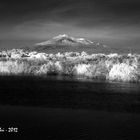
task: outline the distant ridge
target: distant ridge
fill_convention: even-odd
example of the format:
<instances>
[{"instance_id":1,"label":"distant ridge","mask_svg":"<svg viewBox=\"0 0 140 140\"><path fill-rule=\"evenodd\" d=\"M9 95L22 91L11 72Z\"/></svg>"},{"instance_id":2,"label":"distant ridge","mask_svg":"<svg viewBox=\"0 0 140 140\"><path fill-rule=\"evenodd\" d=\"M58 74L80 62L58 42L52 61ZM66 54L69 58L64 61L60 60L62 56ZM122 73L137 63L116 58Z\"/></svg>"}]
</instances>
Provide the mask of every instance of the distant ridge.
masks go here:
<instances>
[{"instance_id":1,"label":"distant ridge","mask_svg":"<svg viewBox=\"0 0 140 140\"><path fill-rule=\"evenodd\" d=\"M61 35L61 34L57 36L52 38L53 39L40 43L35 44L38 45L46 45L53 44L57 45L55 44L68 45L89 45L93 44L93 42L89 40L87 40L83 38L76 38L69 36L66 34Z\"/></svg>"},{"instance_id":2,"label":"distant ridge","mask_svg":"<svg viewBox=\"0 0 140 140\"><path fill-rule=\"evenodd\" d=\"M33 47L34 50L39 51L46 51L48 49L55 49L64 48L68 47L66 48L72 47L70 48L83 47L99 47L103 48L107 46L105 45L104 45L98 42L93 42L87 39L83 38L76 38L69 36L66 34L61 34L63 35L59 34L61 35L56 36L51 39L44 42L38 43L36 43Z\"/></svg>"}]
</instances>

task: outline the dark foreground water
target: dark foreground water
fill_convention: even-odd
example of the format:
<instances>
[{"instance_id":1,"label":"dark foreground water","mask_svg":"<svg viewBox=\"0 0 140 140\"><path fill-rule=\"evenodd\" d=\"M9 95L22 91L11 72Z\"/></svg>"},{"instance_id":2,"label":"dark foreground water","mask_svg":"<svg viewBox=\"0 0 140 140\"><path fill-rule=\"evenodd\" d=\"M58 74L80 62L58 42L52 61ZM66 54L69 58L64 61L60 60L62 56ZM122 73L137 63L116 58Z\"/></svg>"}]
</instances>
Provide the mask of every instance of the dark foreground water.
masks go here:
<instances>
[{"instance_id":1,"label":"dark foreground water","mask_svg":"<svg viewBox=\"0 0 140 140\"><path fill-rule=\"evenodd\" d=\"M5 130L5 132L0 132L0 135L4 135L19 136L26 139L30 137L39 137L49 139L60 139L71 140L102 139L109 139L113 140L118 139L136 139L137 136L139 136L140 124L140 84L136 83L119 83L111 82L109 83L101 81L81 80L66 77L62 77L50 76L45 78L37 77L18 77L9 76L5 77L0 77L0 128ZM18 132L7 132L8 127L14 127L18 128Z\"/></svg>"}]
</instances>

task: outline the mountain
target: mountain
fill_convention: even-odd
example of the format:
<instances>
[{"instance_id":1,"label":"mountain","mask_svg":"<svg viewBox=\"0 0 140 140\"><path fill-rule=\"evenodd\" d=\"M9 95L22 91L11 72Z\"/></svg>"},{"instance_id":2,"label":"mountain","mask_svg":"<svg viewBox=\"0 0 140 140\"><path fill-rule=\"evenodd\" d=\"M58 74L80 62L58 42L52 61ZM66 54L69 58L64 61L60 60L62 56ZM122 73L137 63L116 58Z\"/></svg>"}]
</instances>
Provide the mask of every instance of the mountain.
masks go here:
<instances>
[{"instance_id":1,"label":"mountain","mask_svg":"<svg viewBox=\"0 0 140 140\"><path fill-rule=\"evenodd\" d=\"M65 34L61 35L59 35L55 37L54 37L50 40L40 43L37 43L36 46L42 46L46 45L44 46L49 45L68 45L72 46L83 45L89 45L93 44L93 42L89 40L87 40L83 38L77 38L71 37Z\"/></svg>"},{"instance_id":2,"label":"mountain","mask_svg":"<svg viewBox=\"0 0 140 140\"><path fill-rule=\"evenodd\" d=\"M69 36L65 34L62 35L60 35L53 37L53 38L43 42L39 43L37 43L31 46L23 47L21 49L29 51L34 51L48 53L55 53L62 52L60 53L69 52L80 52L84 51L90 54L93 53L110 53L111 51L109 46L103 44L96 41L91 41L87 39L83 38L76 38Z\"/></svg>"},{"instance_id":3,"label":"mountain","mask_svg":"<svg viewBox=\"0 0 140 140\"><path fill-rule=\"evenodd\" d=\"M35 50L40 50L53 49L57 48L58 49L64 47L62 48L66 47L68 48L69 47L104 47L106 46L98 42L93 42L84 38L76 38L69 36L65 34L61 35L59 35L47 41L35 44L34 47Z\"/></svg>"}]
</instances>

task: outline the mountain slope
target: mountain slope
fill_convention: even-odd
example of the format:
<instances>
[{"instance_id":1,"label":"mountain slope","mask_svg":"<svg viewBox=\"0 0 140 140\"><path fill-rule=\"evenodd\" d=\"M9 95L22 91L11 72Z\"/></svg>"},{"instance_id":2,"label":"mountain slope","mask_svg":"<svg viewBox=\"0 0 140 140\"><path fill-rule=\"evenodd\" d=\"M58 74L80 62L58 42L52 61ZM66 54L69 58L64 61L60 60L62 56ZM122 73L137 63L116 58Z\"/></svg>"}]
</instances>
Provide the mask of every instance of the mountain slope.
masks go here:
<instances>
[{"instance_id":1,"label":"mountain slope","mask_svg":"<svg viewBox=\"0 0 140 140\"><path fill-rule=\"evenodd\" d=\"M89 45L93 44L93 42L89 40L87 40L83 38L77 38L71 37L65 34L61 35L59 35L55 37L54 37L50 40L40 43L35 44L38 46L39 46L43 45L41 46L46 45L68 45L72 46L83 45Z\"/></svg>"},{"instance_id":2,"label":"mountain slope","mask_svg":"<svg viewBox=\"0 0 140 140\"><path fill-rule=\"evenodd\" d=\"M26 50L30 51L34 51L48 53L55 53L62 52L60 53L67 52L80 52L84 51L90 54L93 53L111 53L110 48L107 46L101 43L94 41L94 42L84 38L77 38L71 37L65 34L61 35L59 35L48 40L44 42L34 44L34 45L22 48L20 48Z\"/></svg>"}]
</instances>

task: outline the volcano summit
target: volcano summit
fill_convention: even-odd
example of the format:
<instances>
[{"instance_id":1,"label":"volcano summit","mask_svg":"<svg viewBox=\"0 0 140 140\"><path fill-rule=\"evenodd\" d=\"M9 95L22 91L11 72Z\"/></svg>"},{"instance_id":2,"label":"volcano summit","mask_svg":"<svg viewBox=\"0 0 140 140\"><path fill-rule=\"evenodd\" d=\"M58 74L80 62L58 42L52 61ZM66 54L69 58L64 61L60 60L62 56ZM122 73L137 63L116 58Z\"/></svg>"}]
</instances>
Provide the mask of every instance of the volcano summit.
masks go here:
<instances>
[{"instance_id":1,"label":"volcano summit","mask_svg":"<svg viewBox=\"0 0 140 140\"><path fill-rule=\"evenodd\" d=\"M51 39L44 42L38 43L33 46L33 49L36 51L44 51L52 49L66 49L70 50L69 49L73 50L78 49L76 50L87 47L94 48L100 47L103 48L107 46L105 45L104 45L98 42L93 42L87 39L83 38L76 38L69 36L65 34L61 35L59 35L55 37L54 37Z\"/></svg>"},{"instance_id":2,"label":"volcano summit","mask_svg":"<svg viewBox=\"0 0 140 140\"><path fill-rule=\"evenodd\" d=\"M35 44L38 45L47 45L51 44L56 45L69 45L73 46L82 45L89 45L93 44L93 42L89 40L87 40L83 38L77 38L71 37L65 34L61 35L59 35L55 37L53 37L53 39L40 43Z\"/></svg>"}]
</instances>

